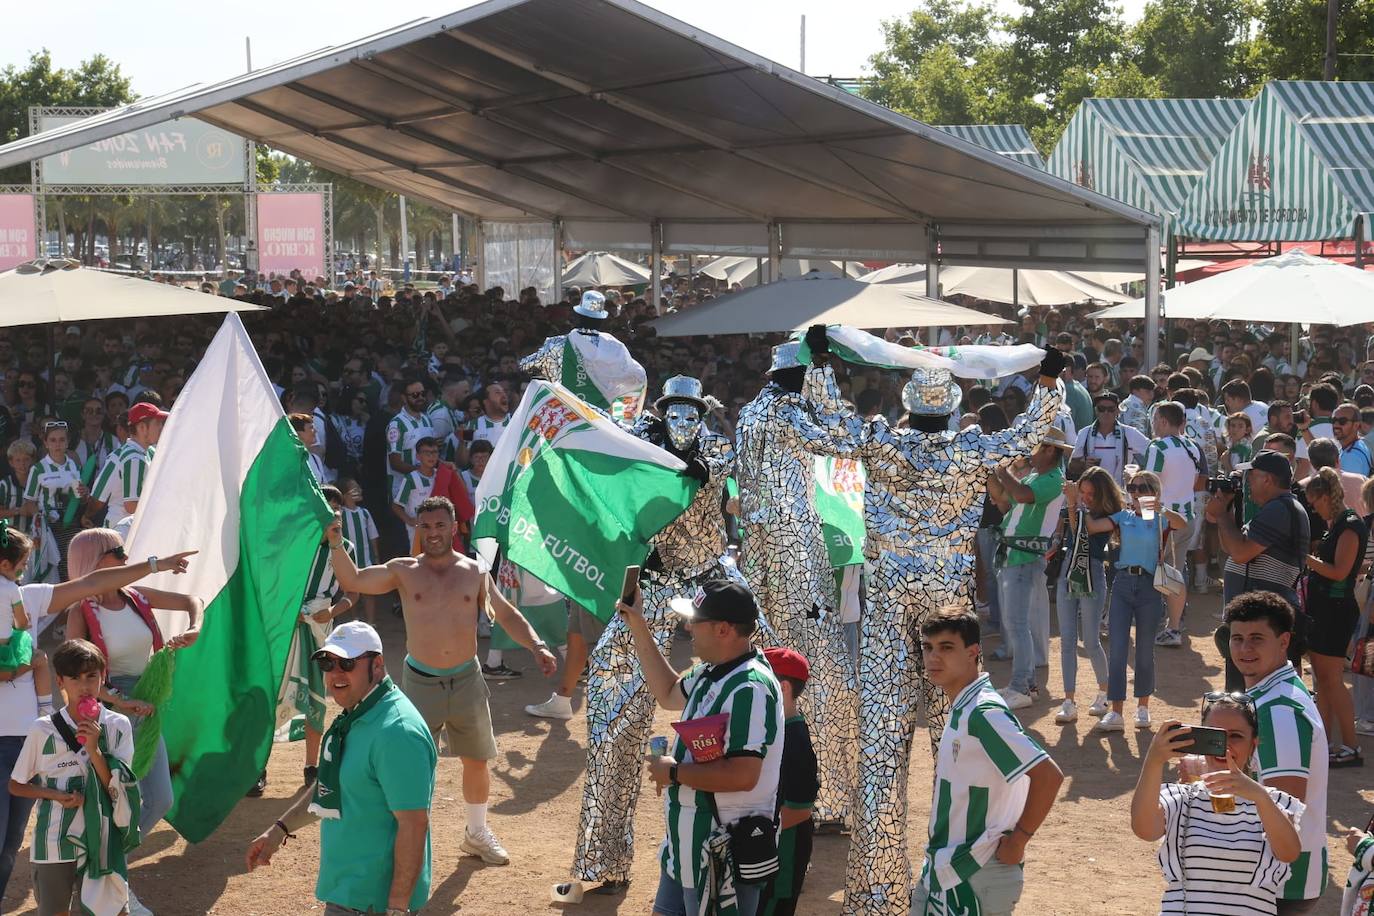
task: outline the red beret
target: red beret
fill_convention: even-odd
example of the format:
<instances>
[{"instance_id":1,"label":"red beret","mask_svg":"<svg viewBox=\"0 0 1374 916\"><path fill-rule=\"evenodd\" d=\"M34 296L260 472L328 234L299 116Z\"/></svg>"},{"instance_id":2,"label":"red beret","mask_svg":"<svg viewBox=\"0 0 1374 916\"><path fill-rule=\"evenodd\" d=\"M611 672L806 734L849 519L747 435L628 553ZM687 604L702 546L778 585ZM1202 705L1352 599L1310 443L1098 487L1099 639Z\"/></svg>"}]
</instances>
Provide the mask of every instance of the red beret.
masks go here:
<instances>
[{"instance_id":1,"label":"red beret","mask_svg":"<svg viewBox=\"0 0 1374 916\"><path fill-rule=\"evenodd\" d=\"M764 655L776 675L780 677L787 677L802 682L807 682L809 678L809 664L804 656L792 649L783 647L775 647L764 650Z\"/></svg>"}]
</instances>

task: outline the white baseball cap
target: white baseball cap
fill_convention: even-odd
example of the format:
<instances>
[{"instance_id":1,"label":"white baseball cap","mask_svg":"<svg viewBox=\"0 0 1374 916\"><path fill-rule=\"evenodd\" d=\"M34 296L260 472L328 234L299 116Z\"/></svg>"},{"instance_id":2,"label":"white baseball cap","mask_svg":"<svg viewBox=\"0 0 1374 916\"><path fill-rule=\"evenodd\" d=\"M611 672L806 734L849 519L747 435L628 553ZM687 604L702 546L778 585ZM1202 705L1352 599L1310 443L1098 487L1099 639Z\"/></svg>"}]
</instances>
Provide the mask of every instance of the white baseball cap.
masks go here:
<instances>
[{"instance_id":1,"label":"white baseball cap","mask_svg":"<svg viewBox=\"0 0 1374 916\"><path fill-rule=\"evenodd\" d=\"M362 621L350 621L336 627L330 634L323 645L313 654L312 659L327 654L342 658L357 658L369 652L381 654L384 650L378 632L373 627Z\"/></svg>"}]
</instances>

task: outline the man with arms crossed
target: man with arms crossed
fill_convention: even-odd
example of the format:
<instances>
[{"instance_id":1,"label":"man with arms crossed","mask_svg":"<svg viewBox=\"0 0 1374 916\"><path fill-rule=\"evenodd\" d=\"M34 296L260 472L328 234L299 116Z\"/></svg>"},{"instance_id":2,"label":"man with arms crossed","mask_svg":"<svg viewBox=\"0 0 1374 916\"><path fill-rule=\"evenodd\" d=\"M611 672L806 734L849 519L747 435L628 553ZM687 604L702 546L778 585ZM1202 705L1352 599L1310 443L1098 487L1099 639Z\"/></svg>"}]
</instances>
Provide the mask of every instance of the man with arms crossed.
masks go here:
<instances>
[{"instance_id":1,"label":"man with arms crossed","mask_svg":"<svg viewBox=\"0 0 1374 916\"><path fill-rule=\"evenodd\" d=\"M1322 721L1314 701L1287 656L1294 623L1293 607L1282 597L1270 591L1253 590L1242 593L1226 605L1224 615L1229 631L1230 658L1242 675L1248 697L1255 705L1261 738L1256 763L1261 782L1303 801L1306 806L1299 825L1302 852L1292 864L1290 876L1277 903L1280 916L1311 912L1327 886L1328 872L1326 832L1326 805L1329 749Z\"/></svg>"},{"instance_id":2,"label":"man with arms crossed","mask_svg":"<svg viewBox=\"0 0 1374 916\"><path fill-rule=\"evenodd\" d=\"M416 515L421 552L418 557L400 557L359 571L343 547L342 529L337 521L327 531L334 572L343 590L378 596L396 590L400 593L407 637L407 653L401 689L414 704L437 740L439 730L447 726L450 753L462 759L463 792L469 815L461 850L495 866L508 864L509 856L485 821L491 781L487 763L497 755L488 702L489 693L476 660L478 616L489 606L508 635L532 652L546 677L555 674L557 660L520 612L491 587L491 580L483 566L451 549L456 512L448 498L432 497L418 505Z\"/></svg>"},{"instance_id":3,"label":"man with arms crossed","mask_svg":"<svg viewBox=\"0 0 1374 916\"><path fill-rule=\"evenodd\" d=\"M950 709L937 756L926 859L912 897L912 915L965 913L997 916L1012 913L1024 887L1023 864L1026 846L1051 809L1064 776L1045 750L1026 734L986 674L980 672L980 628L976 615L958 608L949 608L927 617L919 629L927 676L950 698Z\"/></svg>"}]
</instances>

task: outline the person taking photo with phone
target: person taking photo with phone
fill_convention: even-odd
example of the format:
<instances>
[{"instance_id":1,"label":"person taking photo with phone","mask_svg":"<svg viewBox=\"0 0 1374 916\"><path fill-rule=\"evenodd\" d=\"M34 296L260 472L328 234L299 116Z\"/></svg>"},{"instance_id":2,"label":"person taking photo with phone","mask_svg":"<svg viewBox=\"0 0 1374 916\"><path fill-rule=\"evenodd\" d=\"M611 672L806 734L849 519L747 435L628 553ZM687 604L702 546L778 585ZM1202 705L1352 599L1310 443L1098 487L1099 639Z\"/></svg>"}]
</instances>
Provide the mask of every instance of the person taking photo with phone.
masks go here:
<instances>
[{"instance_id":1,"label":"person taking photo with phone","mask_svg":"<svg viewBox=\"0 0 1374 916\"><path fill-rule=\"evenodd\" d=\"M1166 884L1160 907L1160 914L1204 913L1271 916L1279 912L1276 900L1302 849L1296 824L1306 808L1302 802L1282 790L1260 784L1246 772L1256 752L1265 753L1253 698L1245 694L1208 694L1203 705L1203 730L1174 721L1167 722L1148 747L1131 804L1131 827L1136 836L1150 842L1160 841L1159 860ZM1200 754L1201 731L1219 730L1217 745ZM1171 759L1179 768L1180 781L1164 783L1164 770Z\"/></svg>"}]
</instances>

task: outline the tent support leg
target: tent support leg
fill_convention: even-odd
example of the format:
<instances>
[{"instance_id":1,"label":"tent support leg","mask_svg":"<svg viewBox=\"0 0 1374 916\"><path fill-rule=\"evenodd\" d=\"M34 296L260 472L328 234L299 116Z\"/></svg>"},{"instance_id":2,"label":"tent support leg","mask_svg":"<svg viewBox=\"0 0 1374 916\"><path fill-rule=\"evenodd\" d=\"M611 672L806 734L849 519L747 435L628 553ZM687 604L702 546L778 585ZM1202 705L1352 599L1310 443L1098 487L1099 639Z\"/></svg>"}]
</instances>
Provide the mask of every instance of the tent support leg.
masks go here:
<instances>
[{"instance_id":1,"label":"tent support leg","mask_svg":"<svg viewBox=\"0 0 1374 916\"><path fill-rule=\"evenodd\" d=\"M1144 366L1153 367L1159 360L1159 335L1161 315L1160 262L1160 232L1158 226L1152 225L1147 228L1145 240L1145 333Z\"/></svg>"},{"instance_id":2,"label":"tent support leg","mask_svg":"<svg viewBox=\"0 0 1374 916\"><path fill-rule=\"evenodd\" d=\"M1363 216L1358 216L1355 221L1354 242L1354 266L1359 269L1364 269L1363 247L1364 235L1364 231Z\"/></svg>"},{"instance_id":3,"label":"tent support leg","mask_svg":"<svg viewBox=\"0 0 1374 916\"><path fill-rule=\"evenodd\" d=\"M940 291L939 278L940 266L938 256L938 237L933 228L928 227L926 233L926 297L933 299L940 299ZM929 329L928 336L928 345L933 346L938 344L941 329L937 326Z\"/></svg>"},{"instance_id":4,"label":"tent support leg","mask_svg":"<svg viewBox=\"0 0 1374 916\"><path fill-rule=\"evenodd\" d=\"M650 260L651 280L651 288L653 299L653 306L656 315L662 315L662 258L663 236L662 223L656 220L651 223L651 256Z\"/></svg>"},{"instance_id":5,"label":"tent support leg","mask_svg":"<svg viewBox=\"0 0 1374 916\"><path fill-rule=\"evenodd\" d=\"M564 299L564 284L563 277L565 265L564 252L564 231L562 219L554 219L553 224L553 270L554 276L553 299L556 304Z\"/></svg>"},{"instance_id":6,"label":"tent support leg","mask_svg":"<svg viewBox=\"0 0 1374 916\"><path fill-rule=\"evenodd\" d=\"M487 278L485 240L485 225L483 220L477 218L474 222L473 245L474 279L480 291L485 292L487 288Z\"/></svg>"},{"instance_id":7,"label":"tent support leg","mask_svg":"<svg viewBox=\"0 0 1374 916\"><path fill-rule=\"evenodd\" d=\"M769 282L776 282L781 279L782 249L781 229L779 223L773 222L768 225L769 255Z\"/></svg>"}]
</instances>

